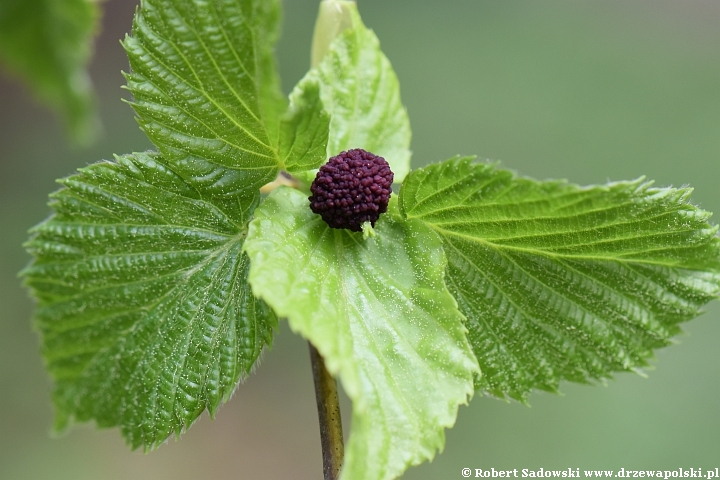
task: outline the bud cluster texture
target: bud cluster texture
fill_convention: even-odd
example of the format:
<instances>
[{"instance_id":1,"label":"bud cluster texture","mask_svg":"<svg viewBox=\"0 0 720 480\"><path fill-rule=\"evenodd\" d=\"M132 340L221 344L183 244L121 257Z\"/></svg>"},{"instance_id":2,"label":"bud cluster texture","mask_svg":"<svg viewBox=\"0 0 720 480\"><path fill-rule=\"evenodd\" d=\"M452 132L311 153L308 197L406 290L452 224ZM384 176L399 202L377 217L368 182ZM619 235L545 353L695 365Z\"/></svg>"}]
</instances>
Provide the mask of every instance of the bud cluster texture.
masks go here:
<instances>
[{"instance_id":1,"label":"bud cluster texture","mask_svg":"<svg viewBox=\"0 0 720 480\"><path fill-rule=\"evenodd\" d=\"M370 222L373 228L381 213L386 212L391 193L391 187L394 177L387 161L383 158L361 149L352 149L330 158L328 162L321 167L311 186L310 206L313 212L322 216L323 220L332 228L345 229L358 232L362 230L362 223Z\"/></svg>"}]
</instances>

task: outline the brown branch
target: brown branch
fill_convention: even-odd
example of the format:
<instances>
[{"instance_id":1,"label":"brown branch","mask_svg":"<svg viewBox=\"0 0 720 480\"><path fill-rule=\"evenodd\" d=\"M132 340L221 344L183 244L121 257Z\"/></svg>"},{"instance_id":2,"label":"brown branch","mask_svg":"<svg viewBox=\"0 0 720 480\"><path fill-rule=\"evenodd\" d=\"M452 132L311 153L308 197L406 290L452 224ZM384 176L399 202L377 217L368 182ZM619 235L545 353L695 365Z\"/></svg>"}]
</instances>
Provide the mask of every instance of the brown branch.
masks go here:
<instances>
[{"instance_id":1,"label":"brown branch","mask_svg":"<svg viewBox=\"0 0 720 480\"><path fill-rule=\"evenodd\" d=\"M324 480L337 480L343 463L344 455L344 448L340 407L338 399L336 380L330 375L325 366L323 359L315 347L309 343L310 355L315 388L321 439Z\"/></svg>"}]
</instances>

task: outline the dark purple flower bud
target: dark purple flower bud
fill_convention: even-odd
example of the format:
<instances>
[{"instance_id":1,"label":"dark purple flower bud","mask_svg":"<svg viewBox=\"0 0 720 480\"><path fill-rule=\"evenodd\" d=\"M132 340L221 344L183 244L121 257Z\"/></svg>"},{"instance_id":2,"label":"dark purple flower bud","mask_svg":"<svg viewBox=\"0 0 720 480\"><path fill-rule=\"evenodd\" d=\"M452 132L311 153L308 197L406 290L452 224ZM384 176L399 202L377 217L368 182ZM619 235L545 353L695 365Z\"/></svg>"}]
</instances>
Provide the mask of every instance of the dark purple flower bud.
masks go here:
<instances>
[{"instance_id":1,"label":"dark purple flower bud","mask_svg":"<svg viewBox=\"0 0 720 480\"><path fill-rule=\"evenodd\" d=\"M369 221L373 227L380 214L386 212L391 193L391 187L394 175L385 159L361 149L352 149L330 158L326 164L321 167L311 186L310 207L313 212L320 215L331 228L346 229L358 232L362 231L362 224Z\"/></svg>"}]
</instances>

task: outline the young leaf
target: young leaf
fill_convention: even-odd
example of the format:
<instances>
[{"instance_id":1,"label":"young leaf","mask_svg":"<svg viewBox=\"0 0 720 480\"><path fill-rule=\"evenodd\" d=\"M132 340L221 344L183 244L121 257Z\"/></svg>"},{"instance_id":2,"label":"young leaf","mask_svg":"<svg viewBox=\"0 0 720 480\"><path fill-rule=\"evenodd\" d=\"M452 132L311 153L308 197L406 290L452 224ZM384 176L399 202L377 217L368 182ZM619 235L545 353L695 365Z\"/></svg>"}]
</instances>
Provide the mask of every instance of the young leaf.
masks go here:
<instances>
[{"instance_id":1,"label":"young leaf","mask_svg":"<svg viewBox=\"0 0 720 480\"><path fill-rule=\"evenodd\" d=\"M252 192L275 177L283 162L278 153L280 116L285 108L272 55L279 15L278 0L212 0L205 2L186 0L145 0L135 18L132 35L124 43L133 72L127 75L128 87L134 95L133 106L139 117L140 125L175 170L205 192L223 193Z\"/></svg>"},{"instance_id":2,"label":"young leaf","mask_svg":"<svg viewBox=\"0 0 720 480\"><path fill-rule=\"evenodd\" d=\"M33 236L26 246L36 259L23 273L39 303L35 316L36 327L42 332L42 351L55 383L54 399L58 429L73 420L95 420L100 427L119 426L131 446L156 447L172 433L180 434L207 408L211 414L230 396L241 377L248 374L264 345L270 343L276 319L266 306L253 297L246 281L249 264L242 247L250 212L258 200L244 204L202 194L171 170L160 154L133 154L82 169L80 173L60 181L65 187L51 197L55 215L33 229Z\"/></svg>"},{"instance_id":3,"label":"young leaf","mask_svg":"<svg viewBox=\"0 0 720 480\"><path fill-rule=\"evenodd\" d=\"M333 156L345 150L361 148L383 157L388 161L395 175L395 182L401 182L410 169L410 127L407 113L401 102L398 80L387 57L381 52L379 41L373 32L364 26L354 2L341 2L351 17L352 28L343 31L332 43L328 51L315 69L310 71L308 76L320 79L322 98L326 110L331 114L330 133L327 149L327 157Z\"/></svg>"},{"instance_id":4,"label":"young leaf","mask_svg":"<svg viewBox=\"0 0 720 480\"><path fill-rule=\"evenodd\" d=\"M400 191L400 206L407 219L421 220L442 237L448 261L446 281L468 321L469 338L484 374L476 386L491 394L524 400L532 388L556 391L560 379L582 382L609 377L613 371L629 370L646 365L653 349L670 344L670 338L680 331L678 324L697 316L701 306L717 296L720 289L720 240L716 237L717 228L707 224L710 214L688 203L689 189L655 188L641 180L585 188L559 181L543 182L522 178L492 165L474 163L466 157L423 168L408 176Z\"/></svg>"},{"instance_id":5,"label":"young leaf","mask_svg":"<svg viewBox=\"0 0 720 480\"><path fill-rule=\"evenodd\" d=\"M290 95L290 104L287 111L282 120L280 134L280 154L284 162L286 170L291 173L300 173L317 168L327 161L326 151L329 131L330 118L323 108L323 104L320 98L320 88L317 82L309 77L301 80Z\"/></svg>"},{"instance_id":6,"label":"young leaf","mask_svg":"<svg viewBox=\"0 0 720 480\"><path fill-rule=\"evenodd\" d=\"M98 122L94 109L94 101L90 80L85 70L92 48L92 38L95 33L99 14L97 2L89 0L3 0L0 4L0 55L10 68L28 82L38 97L56 109L63 117L73 138L80 143L90 142L98 127Z\"/></svg>"},{"instance_id":7,"label":"young leaf","mask_svg":"<svg viewBox=\"0 0 720 480\"><path fill-rule=\"evenodd\" d=\"M409 466L431 458L444 443L444 429L454 425L458 405L465 402L473 390L473 377L478 371L456 303L443 285L445 262L440 241L432 231L417 221L404 221L392 207L376 224L376 236L363 240L363 234L329 228L320 217L310 211L306 195L292 189L282 187L274 191L256 210L244 248L251 260L250 281L254 293L268 302L278 316L287 318L291 328L310 340L324 358L328 370L339 377L353 404L352 428L341 479L395 479Z\"/></svg>"}]
</instances>

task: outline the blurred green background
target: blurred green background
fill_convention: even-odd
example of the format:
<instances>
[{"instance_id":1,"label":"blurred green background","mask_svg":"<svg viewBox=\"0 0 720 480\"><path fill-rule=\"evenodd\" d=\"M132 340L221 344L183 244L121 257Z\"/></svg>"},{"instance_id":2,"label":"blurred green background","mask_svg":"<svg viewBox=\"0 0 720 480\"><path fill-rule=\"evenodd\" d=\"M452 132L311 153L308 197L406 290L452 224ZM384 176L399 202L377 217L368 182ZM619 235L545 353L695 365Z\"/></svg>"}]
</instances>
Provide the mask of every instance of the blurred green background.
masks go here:
<instances>
[{"instance_id":1,"label":"blurred green background","mask_svg":"<svg viewBox=\"0 0 720 480\"><path fill-rule=\"evenodd\" d=\"M712 0L686 2L659 0L486 1L472 0L359 0L365 22L376 31L399 76L413 127L414 163L416 167L461 153L502 160L505 166L537 178L564 178L583 184L648 176L659 185L693 185L695 203L720 213L720 2ZM47 194L57 188L54 179L72 173L74 169L112 155L151 148L133 120L132 110L120 101L127 62L118 41L128 31L137 1L108 0L91 68L106 134L91 149L70 148L60 127L46 109L36 106L23 86L3 73L0 79L0 325L0 480L230 479L321 479L318 427L306 344L282 324L274 346L213 422L204 416L177 442L172 439L151 455L128 451L116 430L100 431L91 426L78 426L60 439L50 438L50 383L42 367L38 339L29 322L33 306L15 275L30 259L21 247L27 229L48 216ZM537 393L531 397L532 408L478 397L460 411L458 425L447 434L447 449L432 462L409 470L406 479L460 479L461 468L631 469L712 468L720 466L720 305L715 301L703 316L688 324L679 344L659 352L648 379L624 373L604 386L563 385L564 396ZM317 0L285 0L285 25L278 55L286 93L306 70Z\"/></svg>"}]
</instances>

